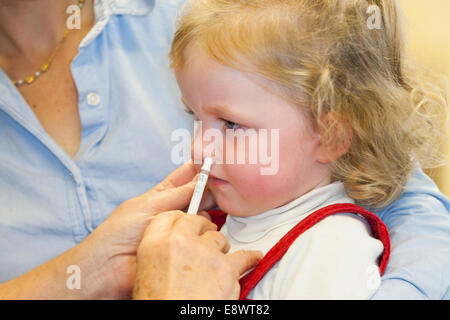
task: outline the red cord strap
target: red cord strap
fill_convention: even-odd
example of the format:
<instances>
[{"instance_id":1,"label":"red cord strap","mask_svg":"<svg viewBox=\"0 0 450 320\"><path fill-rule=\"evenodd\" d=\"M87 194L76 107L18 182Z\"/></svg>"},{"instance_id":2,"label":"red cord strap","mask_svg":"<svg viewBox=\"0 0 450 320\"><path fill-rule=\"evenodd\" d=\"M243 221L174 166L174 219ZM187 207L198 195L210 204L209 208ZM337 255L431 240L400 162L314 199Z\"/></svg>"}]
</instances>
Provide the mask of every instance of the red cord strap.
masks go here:
<instances>
[{"instance_id":1,"label":"red cord strap","mask_svg":"<svg viewBox=\"0 0 450 320\"><path fill-rule=\"evenodd\" d=\"M320 209L309 215L295 226L266 254L253 271L240 279L241 288L240 299L245 299L250 292L258 283L276 262L280 260L295 240L304 232L323 219L334 214L345 213L350 213L359 214L367 220L371 228L374 237L380 240L384 246L384 250L379 262L380 275L382 275L387 265L390 253L390 244L389 235L386 227L379 217L357 205L345 203L330 205ZM212 221L216 223L220 229L224 223L226 218L226 214L219 210L212 210L208 212L211 215Z\"/></svg>"}]
</instances>

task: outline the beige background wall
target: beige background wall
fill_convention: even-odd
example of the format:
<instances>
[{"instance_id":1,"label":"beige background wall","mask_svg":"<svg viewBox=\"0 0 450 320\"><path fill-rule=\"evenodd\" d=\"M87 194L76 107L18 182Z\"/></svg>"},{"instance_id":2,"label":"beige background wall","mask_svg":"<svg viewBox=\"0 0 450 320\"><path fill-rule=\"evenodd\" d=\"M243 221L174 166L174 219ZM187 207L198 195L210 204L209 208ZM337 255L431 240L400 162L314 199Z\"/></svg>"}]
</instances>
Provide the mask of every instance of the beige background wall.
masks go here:
<instances>
[{"instance_id":1,"label":"beige background wall","mask_svg":"<svg viewBox=\"0 0 450 320\"><path fill-rule=\"evenodd\" d=\"M434 71L447 76L450 84L450 0L400 0L404 15L406 26L407 36L407 49L410 56L415 59L423 65ZM428 173L436 182L445 194L450 198L450 165L448 165ZM450 129L447 135L448 141L445 152L450 156Z\"/></svg>"}]
</instances>

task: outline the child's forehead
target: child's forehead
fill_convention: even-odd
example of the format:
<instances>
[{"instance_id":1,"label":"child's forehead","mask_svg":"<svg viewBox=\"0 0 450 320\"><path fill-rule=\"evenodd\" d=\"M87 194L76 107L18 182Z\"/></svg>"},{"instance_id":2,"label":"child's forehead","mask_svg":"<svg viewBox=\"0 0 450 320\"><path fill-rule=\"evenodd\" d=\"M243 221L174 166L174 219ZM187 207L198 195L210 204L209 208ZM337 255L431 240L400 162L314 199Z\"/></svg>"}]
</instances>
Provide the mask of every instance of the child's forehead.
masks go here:
<instances>
[{"instance_id":1,"label":"child's forehead","mask_svg":"<svg viewBox=\"0 0 450 320\"><path fill-rule=\"evenodd\" d=\"M196 66L200 65L205 67L212 66L218 64L218 63L208 52L203 46L199 40L197 40L186 46L183 53L184 59L183 69L188 68L192 66Z\"/></svg>"},{"instance_id":2,"label":"child's forehead","mask_svg":"<svg viewBox=\"0 0 450 320\"><path fill-rule=\"evenodd\" d=\"M241 100L252 99L252 94L256 94L255 99L257 100L268 93L282 99L298 108L298 105L289 96L289 92L280 84L258 73L258 69L253 66L242 65L242 69L238 69L241 64L229 64L238 66L236 68L223 64L214 58L205 50L199 45L193 45L186 48L186 58L185 63L181 70L176 71L178 74L182 73L184 77L184 82L191 88L196 87L195 90L200 90L207 105L218 107L239 105L236 101ZM306 101L304 95L298 92L297 95ZM248 71L244 69L253 70Z\"/></svg>"}]
</instances>

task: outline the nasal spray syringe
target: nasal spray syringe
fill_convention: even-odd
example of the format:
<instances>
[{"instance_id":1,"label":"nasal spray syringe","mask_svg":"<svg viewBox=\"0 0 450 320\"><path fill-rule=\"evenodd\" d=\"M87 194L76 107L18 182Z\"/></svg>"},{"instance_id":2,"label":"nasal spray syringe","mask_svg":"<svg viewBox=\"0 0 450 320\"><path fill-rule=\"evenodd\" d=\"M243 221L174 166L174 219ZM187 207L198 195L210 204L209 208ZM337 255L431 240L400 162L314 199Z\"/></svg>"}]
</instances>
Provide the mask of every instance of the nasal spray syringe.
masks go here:
<instances>
[{"instance_id":1,"label":"nasal spray syringe","mask_svg":"<svg viewBox=\"0 0 450 320\"><path fill-rule=\"evenodd\" d=\"M197 214L199 207L204 191L209 175L213 160L212 158L205 158L195 187L191 201L188 209L187 214Z\"/></svg>"}]
</instances>

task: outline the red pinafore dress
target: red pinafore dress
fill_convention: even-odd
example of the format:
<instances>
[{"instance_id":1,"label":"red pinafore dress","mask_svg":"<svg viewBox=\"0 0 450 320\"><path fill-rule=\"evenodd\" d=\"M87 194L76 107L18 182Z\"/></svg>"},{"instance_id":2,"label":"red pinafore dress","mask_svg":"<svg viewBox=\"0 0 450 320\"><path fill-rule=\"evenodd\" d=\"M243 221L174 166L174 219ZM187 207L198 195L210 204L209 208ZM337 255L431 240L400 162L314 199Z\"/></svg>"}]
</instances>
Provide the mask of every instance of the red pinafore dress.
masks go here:
<instances>
[{"instance_id":1,"label":"red pinafore dress","mask_svg":"<svg viewBox=\"0 0 450 320\"><path fill-rule=\"evenodd\" d=\"M289 248L301 234L325 218L332 215L342 213L352 213L357 214L366 219L371 228L373 236L381 241L385 249L379 259L379 265L380 275L382 275L387 265L390 253L390 244L389 235L386 227L379 217L357 205L346 203L340 204L335 204L324 207L314 212L301 221L296 225L271 248L259 263L256 268L240 279L241 291L240 296L240 300L245 300L250 292L271 268L274 264L280 260ZM227 214L219 210L209 210L213 222L218 225L219 231L225 222Z\"/></svg>"}]
</instances>

